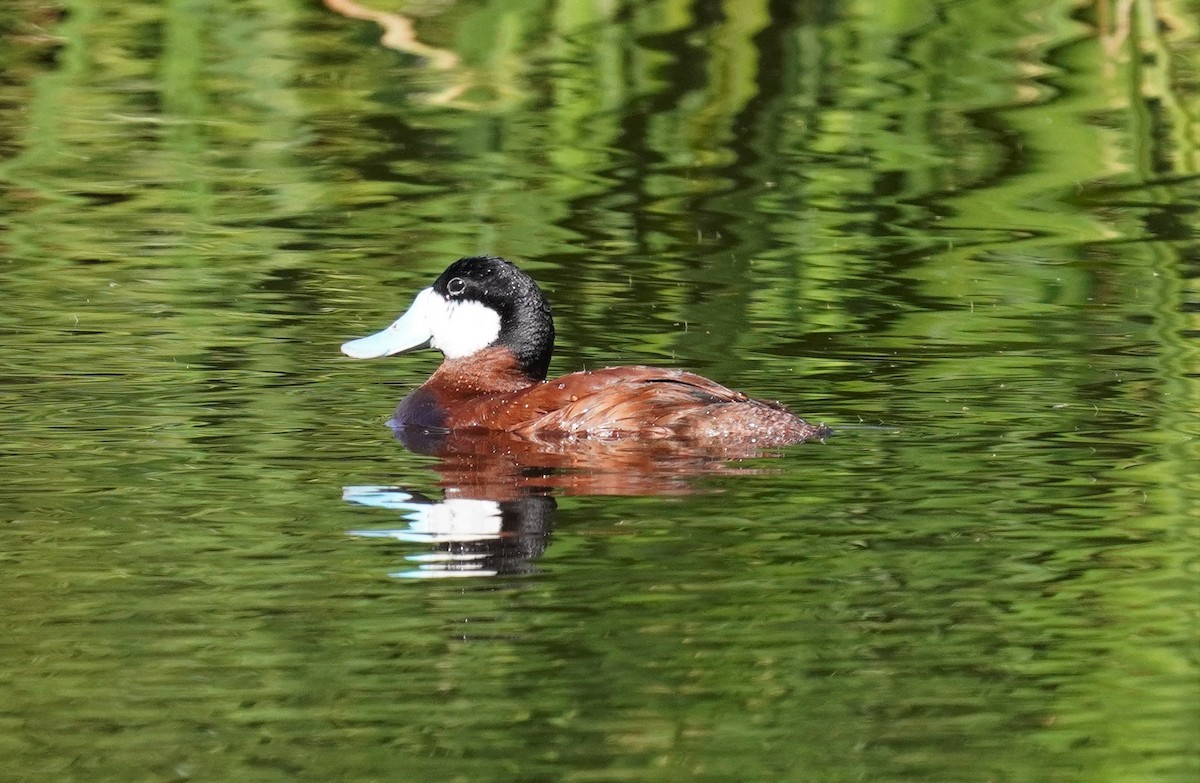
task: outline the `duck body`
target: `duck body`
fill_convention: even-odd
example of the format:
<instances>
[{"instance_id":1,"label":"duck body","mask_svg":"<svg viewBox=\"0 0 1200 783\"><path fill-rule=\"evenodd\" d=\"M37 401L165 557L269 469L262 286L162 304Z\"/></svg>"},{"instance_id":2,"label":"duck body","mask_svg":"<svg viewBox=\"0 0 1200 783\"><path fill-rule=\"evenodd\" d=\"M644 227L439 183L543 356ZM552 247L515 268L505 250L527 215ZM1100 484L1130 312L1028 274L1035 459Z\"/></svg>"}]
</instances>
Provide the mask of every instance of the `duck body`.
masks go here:
<instances>
[{"instance_id":1,"label":"duck body","mask_svg":"<svg viewBox=\"0 0 1200 783\"><path fill-rule=\"evenodd\" d=\"M819 429L800 420L778 404L759 401L689 372L642 366L617 367L587 372L578 372L547 381L528 380L515 387L502 371L499 375L482 374L476 362L446 361L431 378L399 404L393 418L394 426L452 430L494 430L539 437L611 437L717 439L745 438L773 445L796 442L819 435ZM489 356L479 358L499 363L504 359Z\"/></svg>"},{"instance_id":2,"label":"duck body","mask_svg":"<svg viewBox=\"0 0 1200 783\"><path fill-rule=\"evenodd\" d=\"M343 344L343 352L355 358L373 358L432 345L447 356L433 376L399 403L391 423L397 430L417 429L444 433L493 432L542 441L580 438L709 441L724 448L737 443L769 448L827 436L829 429L803 421L778 403L757 400L698 375L678 370L633 365L578 372L545 381L554 335L549 307L535 282L509 262L495 257L472 257L454 262L431 287L419 293L410 310L381 333Z\"/></svg>"}]
</instances>

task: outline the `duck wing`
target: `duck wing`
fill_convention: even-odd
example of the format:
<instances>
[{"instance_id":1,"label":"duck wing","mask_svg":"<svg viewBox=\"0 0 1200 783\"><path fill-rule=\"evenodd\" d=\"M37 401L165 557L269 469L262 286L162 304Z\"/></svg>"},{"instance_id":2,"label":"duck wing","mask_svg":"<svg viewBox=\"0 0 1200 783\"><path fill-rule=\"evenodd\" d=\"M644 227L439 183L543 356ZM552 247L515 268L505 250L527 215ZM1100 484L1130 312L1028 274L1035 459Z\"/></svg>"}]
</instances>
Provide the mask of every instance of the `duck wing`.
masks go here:
<instances>
[{"instance_id":1,"label":"duck wing","mask_svg":"<svg viewBox=\"0 0 1200 783\"><path fill-rule=\"evenodd\" d=\"M604 436L634 435L645 439L702 433L727 405L790 415L780 406L758 401L698 375L682 371L634 366L571 374L518 392L510 398L511 421L496 423L503 429L518 434L553 433Z\"/></svg>"}]
</instances>

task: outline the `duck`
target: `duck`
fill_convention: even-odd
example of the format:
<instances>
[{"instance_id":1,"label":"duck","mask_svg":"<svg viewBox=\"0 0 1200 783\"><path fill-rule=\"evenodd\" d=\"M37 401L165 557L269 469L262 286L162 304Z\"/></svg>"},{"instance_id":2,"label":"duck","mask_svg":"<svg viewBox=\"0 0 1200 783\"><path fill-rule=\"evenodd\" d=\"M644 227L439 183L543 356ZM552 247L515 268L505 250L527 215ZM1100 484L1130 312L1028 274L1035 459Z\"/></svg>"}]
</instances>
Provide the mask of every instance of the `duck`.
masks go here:
<instances>
[{"instance_id":1,"label":"duck","mask_svg":"<svg viewBox=\"0 0 1200 783\"><path fill-rule=\"evenodd\" d=\"M430 348L440 351L445 358L433 374L399 403L389 424L396 430L442 433L491 433L558 444L579 439L635 441L677 440L726 446L738 444L767 448L826 438L829 428L808 423L777 402L757 399L685 370L643 366L623 366L580 371L547 380L556 333L550 303L533 278L502 257L487 255L461 258L448 266L432 285L418 292L409 308L383 331L343 343L340 352L353 359L379 358Z\"/></svg>"}]
</instances>

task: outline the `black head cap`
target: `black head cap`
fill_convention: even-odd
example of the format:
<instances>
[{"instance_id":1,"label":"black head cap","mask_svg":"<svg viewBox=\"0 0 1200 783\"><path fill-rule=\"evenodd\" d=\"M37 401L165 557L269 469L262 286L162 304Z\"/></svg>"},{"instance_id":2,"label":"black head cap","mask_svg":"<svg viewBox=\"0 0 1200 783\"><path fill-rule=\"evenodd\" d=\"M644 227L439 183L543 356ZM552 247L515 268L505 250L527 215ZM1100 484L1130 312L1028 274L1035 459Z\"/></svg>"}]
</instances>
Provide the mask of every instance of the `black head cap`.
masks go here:
<instances>
[{"instance_id":1,"label":"black head cap","mask_svg":"<svg viewBox=\"0 0 1200 783\"><path fill-rule=\"evenodd\" d=\"M480 302L500 315L500 335L494 344L504 346L512 352L528 375L539 380L545 380L552 352L555 334L550 305L533 279L505 259L493 256L464 257L450 265L433 284L432 289L448 301L462 300Z\"/></svg>"}]
</instances>

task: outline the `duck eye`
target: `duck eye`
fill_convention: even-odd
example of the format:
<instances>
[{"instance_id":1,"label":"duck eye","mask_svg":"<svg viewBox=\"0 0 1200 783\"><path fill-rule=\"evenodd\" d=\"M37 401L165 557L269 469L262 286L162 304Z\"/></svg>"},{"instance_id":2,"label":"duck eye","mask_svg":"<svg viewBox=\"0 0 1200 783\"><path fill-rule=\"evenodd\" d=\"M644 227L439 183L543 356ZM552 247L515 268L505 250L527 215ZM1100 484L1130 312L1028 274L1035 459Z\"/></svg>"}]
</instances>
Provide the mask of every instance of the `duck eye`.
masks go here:
<instances>
[{"instance_id":1,"label":"duck eye","mask_svg":"<svg viewBox=\"0 0 1200 783\"><path fill-rule=\"evenodd\" d=\"M452 295L457 295L462 293L466 287L465 281L461 277L456 277L447 282L447 291Z\"/></svg>"}]
</instances>

